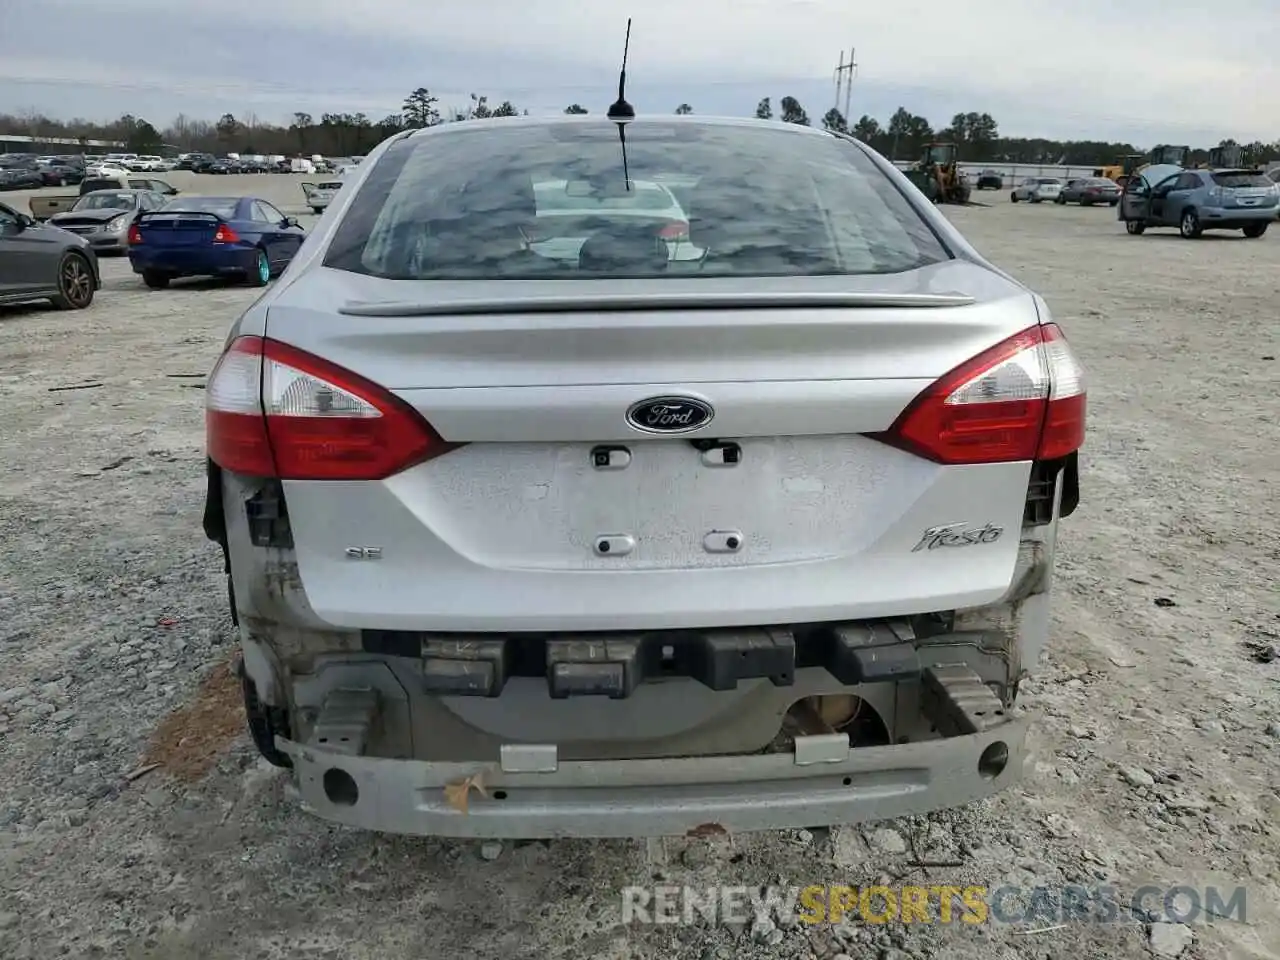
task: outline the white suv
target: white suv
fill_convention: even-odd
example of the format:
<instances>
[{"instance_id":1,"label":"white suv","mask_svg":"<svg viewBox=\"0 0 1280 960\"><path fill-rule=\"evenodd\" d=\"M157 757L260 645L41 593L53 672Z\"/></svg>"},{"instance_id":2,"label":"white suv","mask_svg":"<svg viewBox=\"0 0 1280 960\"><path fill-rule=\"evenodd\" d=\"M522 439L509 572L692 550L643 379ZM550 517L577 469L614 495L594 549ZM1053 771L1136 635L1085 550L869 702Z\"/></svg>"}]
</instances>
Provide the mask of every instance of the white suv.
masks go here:
<instances>
[{"instance_id":1,"label":"white suv","mask_svg":"<svg viewBox=\"0 0 1280 960\"><path fill-rule=\"evenodd\" d=\"M655 117L626 123L569 116L445 124L392 137L360 164L279 281L235 323L207 387L208 497L204 530L222 549L241 643L246 713L259 750L292 771L307 806L325 818L389 832L481 837L636 836L849 823L963 803L1005 788L1021 775L1026 727L1014 700L1047 640L1056 528L1078 501L1077 457L1086 424L1083 371L1042 299L990 264L883 158L847 136L766 121ZM671 184L698 259L671 257L671 202L628 202L640 182ZM582 216L539 216L539 183L569 194Z\"/></svg>"}]
</instances>

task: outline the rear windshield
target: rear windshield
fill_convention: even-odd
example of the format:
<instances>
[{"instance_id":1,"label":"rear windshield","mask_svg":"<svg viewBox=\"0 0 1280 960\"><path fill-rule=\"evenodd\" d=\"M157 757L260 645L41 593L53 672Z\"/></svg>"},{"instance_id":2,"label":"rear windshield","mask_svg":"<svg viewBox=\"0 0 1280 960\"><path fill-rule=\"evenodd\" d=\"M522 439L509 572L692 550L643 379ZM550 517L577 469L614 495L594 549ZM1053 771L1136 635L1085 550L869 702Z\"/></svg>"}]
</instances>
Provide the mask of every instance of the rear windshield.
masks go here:
<instances>
[{"instance_id":1,"label":"rear windshield","mask_svg":"<svg viewBox=\"0 0 1280 960\"><path fill-rule=\"evenodd\" d=\"M329 182L322 182L317 184L318 189L334 190L335 191L340 189L343 185L341 181L331 181Z\"/></svg>"},{"instance_id":2,"label":"rear windshield","mask_svg":"<svg viewBox=\"0 0 1280 960\"><path fill-rule=\"evenodd\" d=\"M1051 178L1040 178L1037 182L1044 185L1056 185L1060 183L1059 179Z\"/></svg>"},{"instance_id":3,"label":"rear windshield","mask_svg":"<svg viewBox=\"0 0 1280 960\"><path fill-rule=\"evenodd\" d=\"M562 123L454 128L396 143L380 158L340 223L325 259L327 266L362 274L401 279L472 279L690 276L813 276L900 272L950 258L942 242L894 184L857 145L843 139L761 127L685 123L665 126L643 121L628 125L625 156L613 124Z\"/></svg>"},{"instance_id":4,"label":"rear windshield","mask_svg":"<svg viewBox=\"0 0 1280 960\"><path fill-rule=\"evenodd\" d=\"M1116 185L1113 180L1106 178L1093 178L1086 181L1087 184L1093 186L1110 186L1114 187Z\"/></svg>"},{"instance_id":5,"label":"rear windshield","mask_svg":"<svg viewBox=\"0 0 1280 960\"><path fill-rule=\"evenodd\" d=\"M224 219L233 219L238 200L229 198L187 197L168 202L161 210L166 213L177 212L197 212L214 214Z\"/></svg>"},{"instance_id":6,"label":"rear windshield","mask_svg":"<svg viewBox=\"0 0 1280 960\"><path fill-rule=\"evenodd\" d=\"M1229 188L1270 187L1274 183L1264 174L1244 171L1236 172L1217 172L1212 174L1213 182L1218 186Z\"/></svg>"},{"instance_id":7,"label":"rear windshield","mask_svg":"<svg viewBox=\"0 0 1280 960\"><path fill-rule=\"evenodd\" d=\"M82 197L73 207L74 211L109 209L120 209L125 210L132 209L136 202L135 195L128 193L92 193Z\"/></svg>"}]
</instances>

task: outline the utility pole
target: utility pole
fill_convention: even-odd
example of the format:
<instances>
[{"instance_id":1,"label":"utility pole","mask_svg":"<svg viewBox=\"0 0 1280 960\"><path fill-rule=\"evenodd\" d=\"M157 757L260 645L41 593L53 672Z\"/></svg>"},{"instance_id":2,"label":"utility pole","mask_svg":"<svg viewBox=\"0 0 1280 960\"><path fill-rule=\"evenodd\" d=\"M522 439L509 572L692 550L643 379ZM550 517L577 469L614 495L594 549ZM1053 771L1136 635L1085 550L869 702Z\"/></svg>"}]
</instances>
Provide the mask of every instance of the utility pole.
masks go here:
<instances>
[{"instance_id":1,"label":"utility pole","mask_svg":"<svg viewBox=\"0 0 1280 960\"><path fill-rule=\"evenodd\" d=\"M836 87L836 97L835 108L840 111L848 124L852 127L852 123L849 113L853 81L856 76L855 48L850 49L848 62L845 61L845 52L841 50L839 64L834 72ZM840 99L843 93L843 101Z\"/></svg>"}]
</instances>

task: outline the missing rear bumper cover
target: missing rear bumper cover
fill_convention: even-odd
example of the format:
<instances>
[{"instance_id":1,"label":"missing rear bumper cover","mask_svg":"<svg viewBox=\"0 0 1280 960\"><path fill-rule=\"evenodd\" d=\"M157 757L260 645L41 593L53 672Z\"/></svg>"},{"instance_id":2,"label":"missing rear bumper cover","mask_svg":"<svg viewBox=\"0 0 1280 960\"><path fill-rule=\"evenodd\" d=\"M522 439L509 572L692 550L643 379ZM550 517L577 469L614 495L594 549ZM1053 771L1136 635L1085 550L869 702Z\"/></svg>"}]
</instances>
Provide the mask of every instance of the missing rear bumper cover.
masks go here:
<instances>
[{"instance_id":1,"label":"missing rear bumper cover","mask_svg":"<svg viewBox=\"0 0 1280 960\"><path fill-rule=\"evenodd\" d=\"M689 677L714 690L733 690L741 680L767 679L776 686L791 686L797 668L823 667L845 685L919 679L921 668L912 627L905 622L852 622L803 627L781 627L568 635L431 634L395 631L363 631L363 647L366 652L421 660L423 691L434 695L498 697L510 677L544 677L553 699L583 696L628 697L645 681L673 677Z\"/></svg>"}]
</instances>

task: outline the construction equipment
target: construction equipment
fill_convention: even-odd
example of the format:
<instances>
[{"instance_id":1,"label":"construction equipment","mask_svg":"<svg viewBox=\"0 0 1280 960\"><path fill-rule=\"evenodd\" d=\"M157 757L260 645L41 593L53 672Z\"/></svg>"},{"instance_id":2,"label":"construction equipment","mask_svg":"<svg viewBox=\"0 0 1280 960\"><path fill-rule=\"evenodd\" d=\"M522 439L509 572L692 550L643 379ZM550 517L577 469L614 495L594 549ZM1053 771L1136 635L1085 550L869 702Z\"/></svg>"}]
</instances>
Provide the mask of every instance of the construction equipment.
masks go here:
<instances>
[{"instance_id":1,"label":"construction equipment","mask_svg":"<svg viewBox=\"0 0 1280 960\"><path fill-rule=\"evenodd\" d=\"M1185 167L1190 153L1190 147L1185 145L1178 146L1168 145L1159 145L1150 152L1148 165L1170 164Z\"/></svg>"},{"instance_id":2,"label":"construction equipment","mask_svg":"<svg viewBox=\"0 0 1280 960\"><path fill-rule=\"evenodd\" d=\"M1190 153L1190 147L1186 145L1159 145L1154 148L1144 157L1131 155L1123 158L1126 165L1135 160L1137 164L1118 177L1111 177L1123 188L1129 179L1136 175L1140 174L1149 167L1163 165L1173 165L1186 168Z\"/></svg>"},{"instance_id":3,"label":"construction equipment","mask_svg":"<svg viewBox=\"0 0 1280 960\"><path fill-rule=\"evenodd\" d=\"M909 179L934 203L965 204L969 202L971 189L967 179L961 174L958 164L958 147L952 143L930 143L925 146L921 160L905 172Z\"/></svg>"},{"instance_id":4,"label":"construction equipment","mask_svg":"<svg viewBox=\"0 0 1280 960\"><path fill-rule=\"evenodd\" d=\"M1093 176L1111 179L1123 185L1124 180L1133 174L1135 170L1146 161L1146 157L1140 154L1124 155L1118 163L1107 165L1097 168L1093 172Z\"/></svg>"},{"instance_id":5,"label":"construction equipment","mask_svg":"<svg viewBox=\"0 0 1280 960\"><path fill-rule=\"evenodd\" d=\"M1240 169L1249 165L1245 161L1243 148L1237 144L1219 146L1210 150L1207 162L1197 165L1202 169Z\"/></svg>"}]
</instances>

